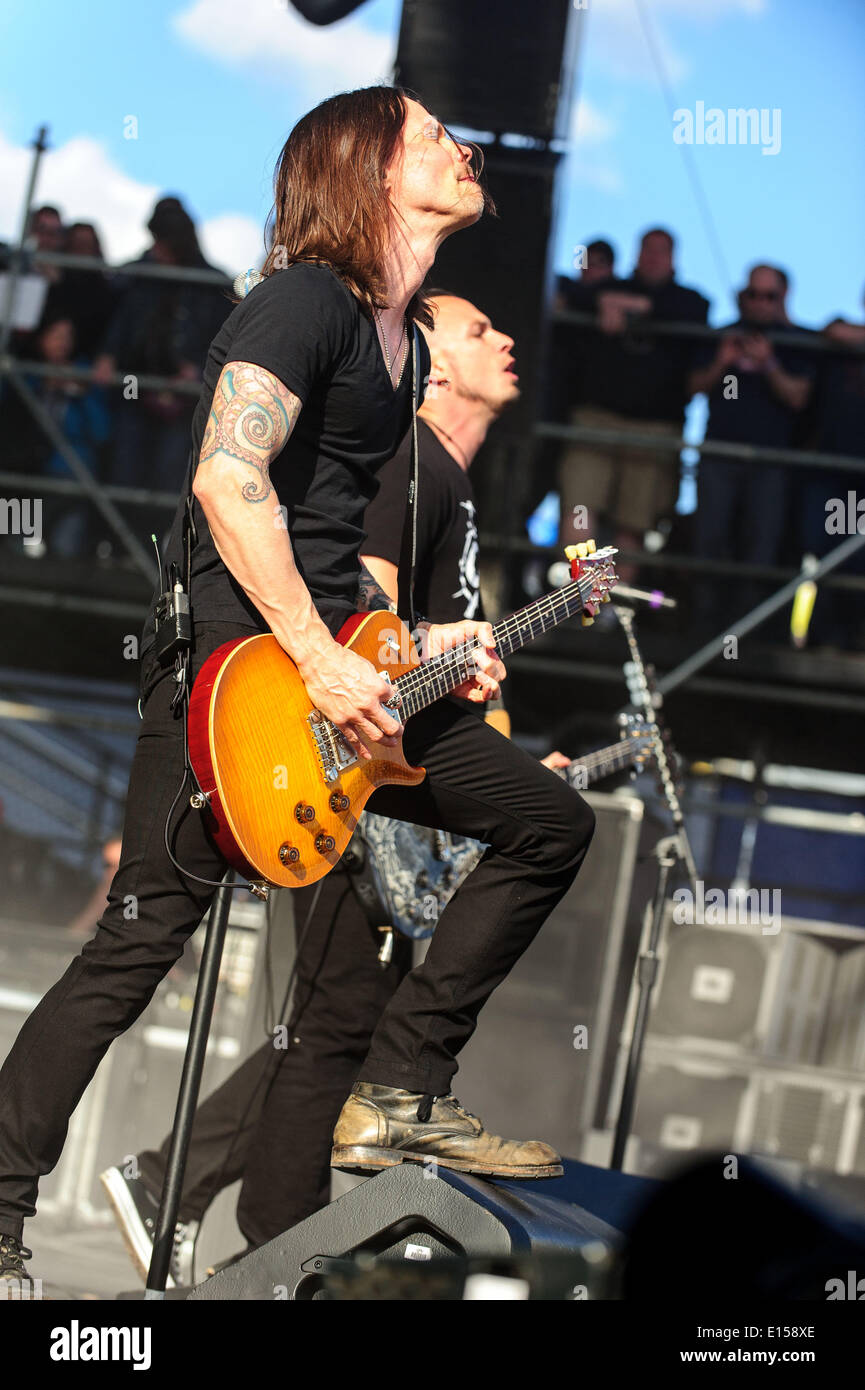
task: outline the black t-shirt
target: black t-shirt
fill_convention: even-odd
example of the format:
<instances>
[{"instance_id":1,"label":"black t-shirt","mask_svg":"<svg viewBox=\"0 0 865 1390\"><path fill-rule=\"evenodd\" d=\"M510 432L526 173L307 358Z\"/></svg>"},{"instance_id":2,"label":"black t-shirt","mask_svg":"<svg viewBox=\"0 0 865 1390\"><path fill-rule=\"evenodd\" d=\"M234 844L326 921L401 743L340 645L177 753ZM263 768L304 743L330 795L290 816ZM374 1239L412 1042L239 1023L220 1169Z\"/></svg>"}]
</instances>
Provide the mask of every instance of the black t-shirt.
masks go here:
<instances>
[{"instance_id":1,"label":"black t-shirt","mask_svg":"<svg viewBox=\"0 0 865 1390\"><path fill-rule=\"evenodd\" d=\"M865 446L865 357L847 354L821 356L819 368L815 402L816 430L815 447L820 451L862 457Z\"/></svg>"},{"instance_id":2,"label":"black t-shirt","mask_svg":"<svg viewBox=\"0 0 865 1390\"><path fill-rule=\"evenodd\" d=\"M571 405L593 405L633 418L682 424L688 396L687 377L694 364L699 339L683 335L659 337L640 331L638 316L624 334L605 334L597 328L558 325L557 340L562 359L556 370L566 375ZM636 273L626 280L613 278L592 283L560 281L560 288L566 307L579 312L595 312L599 294L608 291L644 296L652 303L645 319L681 323L706 324L710 301L696 291L671 281L649 286Z\"/></svg>"},{"instance_id":3,"label":"black t-shirt","mask_svg":"<svg viewBox=\"0 0 865 1390\"><path fill-rule=\"evenodd\" d=\"M480 590L475 499L468 475L440 442L433 429L418 418L418 440L417 544L414 589L415 612L440 624L467 619L484 620ZM410 431L396 455L379 473L379 492L367 510L364 524L367 536L361 552L399 564L410 462Z\"/></svg>"},{"instance_id":4,"label":"black t-shirt","mask_svg":"<svg viewBox=\"0 0 865 1390\"><path fill-rule=\"evenodd\" d=\"M197 462L217 380L226 361L247 361L267 369L301 400L303 406L288 442L269 468L274 492L262 505L272 510L275 526L282 507L297 565L319 613L334 634L358 606L358 555L363 535L363 513L378 489L376 473L396 450L411 422L411 346L398 389L391 386L374 326L348 288L329 267L299 263L266 277L233 311L211 344L204 372L204 383L192 425L192 459ZM197 538L192 557L191 604L195 622L224 622L267 632L267 623L218 556L201 505L194 501ZM185 488L166 545L164 562L180 564ZM422 336L418 334L418 400L429 368L429 354ZM153 641L152 608L141 637L143 650Z\"/></svg>"},{"instance_id":5,"label":"black t-shirt","mask_svg":"<svg viewBox=\"0 0 865 1390\"><path fill-rule=\"evenodd\" d=\"M722 377L709 395L709 416L706 429L706 438L733 443L747 443L769 447L785 448L793 443L797 414L774 393L763 370L754 370L745 356L729 365ZM773 352L784 371L792 375L813 378L816 365L813 356L803 349L776 345ZM715 359L718 343L710 339L701 346L695 366L708 366ZM719 330L719 334L734 332L755 334L761 332L761 326L738 321ZM736 378L736 398L725 399L725 379L728 375Z\"/></svg>"}]
</instances>

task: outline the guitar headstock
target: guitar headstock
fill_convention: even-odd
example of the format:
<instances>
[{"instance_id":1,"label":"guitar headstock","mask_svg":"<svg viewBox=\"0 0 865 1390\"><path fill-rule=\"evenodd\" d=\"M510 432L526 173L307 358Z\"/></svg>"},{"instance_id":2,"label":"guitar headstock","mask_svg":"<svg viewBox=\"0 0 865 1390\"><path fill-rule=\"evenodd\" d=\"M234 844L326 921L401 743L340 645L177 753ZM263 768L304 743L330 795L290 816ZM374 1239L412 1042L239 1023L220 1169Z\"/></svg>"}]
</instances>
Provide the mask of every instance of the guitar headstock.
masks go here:
<instances>
[{"instance_id":1,"label":"guitar headstock","mask_svg":"<svg viewBox=\"0 0 865 1390\"><path fill-rule=\"evenodd\" d=\"M615 547L607 547L597 550L594 540L565 546L565 554L570 563L572 579L580 584L584 597L583 625L590 625L599 611L600 605L609 601L610 591L618 584L619 579L612 560L617 552Z\"/></svg>"},{"instance_id":2,"label":"guitar headstock","mask_svg":"<svg viewBox=\"0 0 865 1390\"><path fill-rule=\"evenodd\" d=\"M646 762L651 758L653 753L654 737L652 731L647 728L642 715L621 713L618 718L620 733L620 739L628 744L628 751L633 760L635 767L641 770Z\"/></svg>"}]
</instances>

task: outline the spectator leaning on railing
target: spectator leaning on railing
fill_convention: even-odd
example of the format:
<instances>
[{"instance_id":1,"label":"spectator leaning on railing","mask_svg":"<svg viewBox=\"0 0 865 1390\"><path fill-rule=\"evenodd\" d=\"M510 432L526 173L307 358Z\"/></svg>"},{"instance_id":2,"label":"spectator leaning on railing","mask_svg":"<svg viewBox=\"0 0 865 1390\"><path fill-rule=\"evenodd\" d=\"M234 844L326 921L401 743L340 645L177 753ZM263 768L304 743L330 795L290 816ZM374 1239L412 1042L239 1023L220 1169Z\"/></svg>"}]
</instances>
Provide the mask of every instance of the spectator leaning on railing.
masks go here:
<instances>
[{"instance_id":1,"label":"spectator leaning on railing","mask_svg":"<svg viewBox=\"0 0 865 1390\"><path fill-rule=\"evenodd\" d=\"M765 329L792 329L785 303L790 279L782 269L761 263L751 269L746 286L738 296L740 318L720 331L718 340L704 343L698 350L699 363L689 379L692 392L707 394L709 405L706 439L784 449L793 446L796 420L808 403L815 373L814 356L801 348L771 343ZM785 466L702 455L699 467L697 508L694 532L695 551L698 557L772 566L778 563L781 540L788 518L789 481ZM754 606L766 592L748 580L741 583L699 583L695 588L695 615L698 623L728 619Z\"/></svg>"},{"instance_id":2,"label":"spectator leaning on railing","mask_svg":"<svg viewBox=\"0 0 865 1390\"><path fill-rule=\"evenodd\" d=\"M67 267L56 284L51 287L46 304L46 316L67 316L75 325L77 349L80 355L92 359L102 343L116 304L117 292L113 279L109 275L88 269L75 269ZM96 229L91 223L77 222L65 229L60 249L70 255L104 259L101 243Z\"/></svg>"},{"instance_id":3,"label":"spectator leaning on railing","mask_svg":"<svg viewBox=\"0 0 865 1390\"><path fill-rule=\"evenodd\" d=\"M209 345L233 306L226 292L218 287L174 280L129 277L103 343L103 350L95 365L96 379L105 383L115 369L126 375L157 375L181 381L199 381ZM190 424L196 397L172 392L141 389L137 394L116 394L113 482L119 486L142 487L176 493L182 483L188 455ZM148 225L154 245L140 258L141 262L213 270L201 252L194 224L178 199L169 196L158 201ZM168 513L138 507L131 519L138 536L147 537L154 528L159 536L167 526Z\"/></svg>"},{"instance_id":4,"label":"spectator leaning on railing","mask_svg":"<svg viewBox=\"0 0 865 1390\"><path fill-rule=\"evenodd\" d=\"M86 465L98 475L100 454L108 435L109 419L104 389L86 382L24 372L24 381ZM55 450L41 424L14 390L4 394L0 407L0 437L3 441L3 466L28 477L33 495L40 494L39 477L73 477L63 455ZM93 512L87 499L45 491L41 498L41 538L21 546L24 554L34 559L46 553L66 558L84 555L91 548ZM29 353L38 362L57 367L90 365L77 351L75 326L70 319L46 310Z\"/></svg>"},{"instance_id":5,"label":"spectator leaning on railing","mask_svg":"<svg viewBox=\"0 0 865 1390\"><path fill-rule=\"evenodd\" d=\"M837 352L820 353L807 444L819 452L865 459L865 352L865 326L836 317L823 329L822 338L838 347ZM865 531L865 520L857 509L865 493L865 460L861 472L814 468L805 470L797 537L799 552L822 557L849 535L851 523ZM826 645L865 648L865 605L862 593L851 593L819 587L811 630L812 640ZM842 566L841 574L865 576L865 550L861 550ZM849 493L854 494L854 510L850 512Z\"/></svg>"},{"instance_id":6,"label":"spectator leaning on railing","mask_svg":"<svg viewBox=\"0 0 865 1390\"><path fill-rule=\"evenodd\" d=\"M653 228L642 236L636 268L628 279L579 280L562 287L565 308L597 314L597 329L572 329L572 352L559 367L567 373L571 423L587 427L661 435L681 435L688 396L688 374L694 359L695 341L686 337L656 337L641 330L641 322L657 320L705 324L710 303L701 294L676 282L674 271L674 239L668 231ZM573 444L564 449L559 468L563 540L570 542L595 532L599 518L611 526L618 545L635 549L645 532L673 513L679 490L679 450L658 450L635 444Z\"/></svg>"}]
</instances>

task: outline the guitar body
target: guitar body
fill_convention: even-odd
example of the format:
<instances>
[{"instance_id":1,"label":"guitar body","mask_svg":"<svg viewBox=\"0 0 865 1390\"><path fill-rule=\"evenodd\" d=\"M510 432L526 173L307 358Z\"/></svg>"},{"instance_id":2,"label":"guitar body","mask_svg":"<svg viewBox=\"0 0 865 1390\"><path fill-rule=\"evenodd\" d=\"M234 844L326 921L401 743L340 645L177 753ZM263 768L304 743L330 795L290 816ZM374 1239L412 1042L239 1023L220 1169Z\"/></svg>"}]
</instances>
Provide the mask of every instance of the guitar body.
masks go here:
<instances>
[{"instance_id":1,"label":"guitar body","mask_svg":"<svg viewBox=\"0 0 865 1390\"><path fill-rule=\"evenodd\" d=\"M370 746L373 756L368 760L357 758L315 710L295 664L270 633L224 643L204 664L192 688L189 707L189 749L191 765L207 799L204 811L207 826L228 863L250 881L291 888L315 883L335 866L348 844L364 806L376 787L388 784L418 785L426 772L406 762L401 743L393 747ZM390 612L380 611L355 615L338 633L339 642L368 659L392 681L420 664L407 627Z\"/></svg>"},{"instance_id":2,"label":"guitar body","mask_svg":"<svg viewBox=\"0 0 865 1390\"><path fill-rule=\"evenodd\" d=\"M400 740L395 746L367 745L372 756L361 760L311 701L296 666L270 632L233 640L218 648L204 664L190 694L188 728L189 756L200 789L191 798L229 864L255 886L299 887L315 883L334 867L347 847L367 800L378 787L389 784L418 785L427 774L406 761ZM388 611L356 614L340 630L337 641L368 660L398 688L404 719L454 690L474 674L475 642L461 643L421 662L406 625ZM572 581L493 627L494 646L506 655L578 612L587 623L616 581L611 548L596 552L593 541L565 549L571 562Z\"/></svg>"}]
</instances>

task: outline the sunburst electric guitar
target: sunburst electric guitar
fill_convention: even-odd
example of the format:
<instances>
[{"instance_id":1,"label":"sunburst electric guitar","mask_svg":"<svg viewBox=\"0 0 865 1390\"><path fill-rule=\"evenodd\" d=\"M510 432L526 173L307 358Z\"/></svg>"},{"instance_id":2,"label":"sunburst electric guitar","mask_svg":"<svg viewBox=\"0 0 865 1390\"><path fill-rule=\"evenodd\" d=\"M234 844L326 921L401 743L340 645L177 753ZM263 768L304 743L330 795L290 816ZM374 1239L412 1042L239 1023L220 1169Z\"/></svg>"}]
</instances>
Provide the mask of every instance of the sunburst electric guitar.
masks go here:
<instances>
[{"instance_id":1,"label":"sunburst electric guitar","mask_svg":"<svg viewBox=\"0 0 865 1390\"><path fill-rule=\"evenodd\" d=\"M334 867L348 845L366 801L378 787L388 784L418 785L426 769L408 764L400 741L390 748L370 743L371 759L361 759L310 699L294 662L270 633L225 642L203 665L190 694L188 736L190 760L199 788L190 800L199 809L227 862L262 892L269 886L297 887L315 883ZM406 625L390 612L380 610L356 615L344 624L336 640L373 663L389 681L400 703L386 706L402 723L473 676L479 643L465 644L422 662ZM504 658L577 613L590 621L617 582L611 547L596 552L589 542L565 549L571 564L571 582L535 601L493 627L495 649Z\"/></svg>"}]
</instances>

